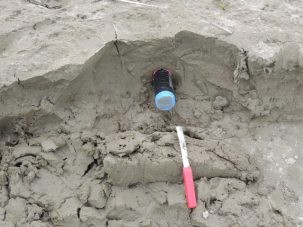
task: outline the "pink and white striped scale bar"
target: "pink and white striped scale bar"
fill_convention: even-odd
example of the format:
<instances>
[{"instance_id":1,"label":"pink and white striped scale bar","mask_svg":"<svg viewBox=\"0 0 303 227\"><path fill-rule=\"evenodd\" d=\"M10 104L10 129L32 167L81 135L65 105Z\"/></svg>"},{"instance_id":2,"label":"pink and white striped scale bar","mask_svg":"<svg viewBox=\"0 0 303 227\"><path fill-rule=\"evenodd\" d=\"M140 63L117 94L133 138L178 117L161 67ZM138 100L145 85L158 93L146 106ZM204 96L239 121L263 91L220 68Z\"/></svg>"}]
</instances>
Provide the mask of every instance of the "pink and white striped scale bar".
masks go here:
<instances>
[{"instance_id":1,"label":"pink and white striped scale bar","mask_svg":"<svg viewBox=\"0 0 303 227\"><path fill-rule=\"evenodd\" d=\"M181 151L183 166L183 178L185 191L187 203L188 208L195 208L196 206L196 198L195 187L193 177L192 169L190 166L188 158L188 154L184 135L183 130L181 126L176 126L176 129L179 141Z\"/></svg>"}]
</instances>

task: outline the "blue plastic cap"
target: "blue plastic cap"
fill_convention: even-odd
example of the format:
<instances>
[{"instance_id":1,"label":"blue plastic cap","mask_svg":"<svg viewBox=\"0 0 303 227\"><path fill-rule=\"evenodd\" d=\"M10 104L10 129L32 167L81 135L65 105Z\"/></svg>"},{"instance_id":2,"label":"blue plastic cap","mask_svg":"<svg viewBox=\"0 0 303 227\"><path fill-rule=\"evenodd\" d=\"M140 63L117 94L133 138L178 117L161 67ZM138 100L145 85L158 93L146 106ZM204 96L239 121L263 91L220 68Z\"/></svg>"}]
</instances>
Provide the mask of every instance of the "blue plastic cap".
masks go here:
<instances>
[{"instance_id":1,"label":"blue plastic cap","mask_svg":"<svg viewBox=\"0 0 303 227\"><path fill-rule=\"evenodd\" d=\"M157 108L161 110L168 111L172 109L175 106L176 102L176 98L174 93L170 91L160 91L155 97L155 104Z\"/></svg>"}]
</instances>

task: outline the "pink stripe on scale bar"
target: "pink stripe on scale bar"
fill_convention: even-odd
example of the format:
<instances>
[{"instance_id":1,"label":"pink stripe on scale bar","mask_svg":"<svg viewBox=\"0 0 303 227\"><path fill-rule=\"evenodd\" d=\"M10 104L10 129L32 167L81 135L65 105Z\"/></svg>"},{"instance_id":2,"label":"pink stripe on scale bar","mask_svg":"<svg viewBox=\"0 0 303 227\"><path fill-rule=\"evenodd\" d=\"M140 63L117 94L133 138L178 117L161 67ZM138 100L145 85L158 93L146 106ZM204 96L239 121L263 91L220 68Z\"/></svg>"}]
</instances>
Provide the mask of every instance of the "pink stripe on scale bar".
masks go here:
<instances>
[{"instance_id":1,"label":"pink stripe on scale bar","mask_svg":"<svg viewBox=\"0 0 303 227\"><path fill-rule=\"evenodd\" d=\"M197 204L196 203L195 186L194 184L192 171L191 167L187 167L183 168L183 175L184 185L186 196L187 204L188 208L195 208Z\"/></svg>"}]
</instances>

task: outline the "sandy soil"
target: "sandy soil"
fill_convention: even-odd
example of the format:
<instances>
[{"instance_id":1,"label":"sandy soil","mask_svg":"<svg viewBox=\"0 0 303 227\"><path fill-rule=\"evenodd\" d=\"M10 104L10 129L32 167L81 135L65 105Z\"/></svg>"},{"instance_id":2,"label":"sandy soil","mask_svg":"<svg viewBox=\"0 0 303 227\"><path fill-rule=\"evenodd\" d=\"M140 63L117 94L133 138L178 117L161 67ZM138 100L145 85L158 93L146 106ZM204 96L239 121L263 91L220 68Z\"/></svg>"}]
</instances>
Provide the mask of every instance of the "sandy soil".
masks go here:
<instances>
[{"instance_id":1,"label":"sandy soil","mask_svg":"<svg viewBox=\"0 0 303 227\"><path fill-rule=\"evenodd\" d=\"M157 7L142 6L116 1L70 1L33 0L13 2L0 1L0 161L0 226L106 226L110 227L199 226L303 226L303 158L301 149L303 129L303 86L302 1L175 1L140 1ZM160 66L173 69L178 106L170 113L156 111L153 104L153 91L149 82L152 70ZM193 210L186 209L181 174L182 166L175 129L175 125L184 125L198 196L198 207Z\"/></svg>"}]
</instances>

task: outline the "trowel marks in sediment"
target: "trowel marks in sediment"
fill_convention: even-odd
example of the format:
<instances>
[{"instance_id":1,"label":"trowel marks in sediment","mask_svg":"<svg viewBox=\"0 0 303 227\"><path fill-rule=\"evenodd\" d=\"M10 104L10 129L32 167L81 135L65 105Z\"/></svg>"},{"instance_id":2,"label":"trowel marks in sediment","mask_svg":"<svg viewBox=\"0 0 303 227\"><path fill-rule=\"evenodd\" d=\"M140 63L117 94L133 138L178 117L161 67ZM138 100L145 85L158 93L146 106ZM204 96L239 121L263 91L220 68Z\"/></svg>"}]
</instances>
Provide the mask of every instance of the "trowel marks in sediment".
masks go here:
<instances>
[{"instance_id":1,"label":"trowel marks in sediment","mask_svg":"<svg viewBox=\"0 0 303 227\"><path fill-rule=\"evenodd\" d=\"M247 136L246 128L251 118L266 115L286 118L286 110L297 110L299 118L300 101L299 82L292 95L287 90L300 74L295 70L286 75L277 63L264 66L259 61L248 58L247 53L232 45L214 38L204 37L188 32L180 32L173 38L157 40L128 42L114 41L109 43L84 64L78 76L74 79L75 73L79 71L78 67L70 66L49 74L0 89L1 170L0 175L0 218L4 226L58 226L212 226L252 226L256 225L293 226L292 221L281 211L269 206L266 196L255 193L260 173L256 163L241 146L241 137ZM161 66L173 69L178 100L175 110L170 114L159 112L154 109L150 76L153 69ZM175 124L187 125L185 134L198 189L198 207L191 215L186 207L181 176L182 169L177 138L174 131ZM285 203L296 201L296 195L286 198ZM274 93L268 88L279 89L281 93ZM14 93L23 99L15 99ZM275 78L290 78L282 81ZM51 75L57 75L52 81Z\"/></svg>"}]
</instances>

